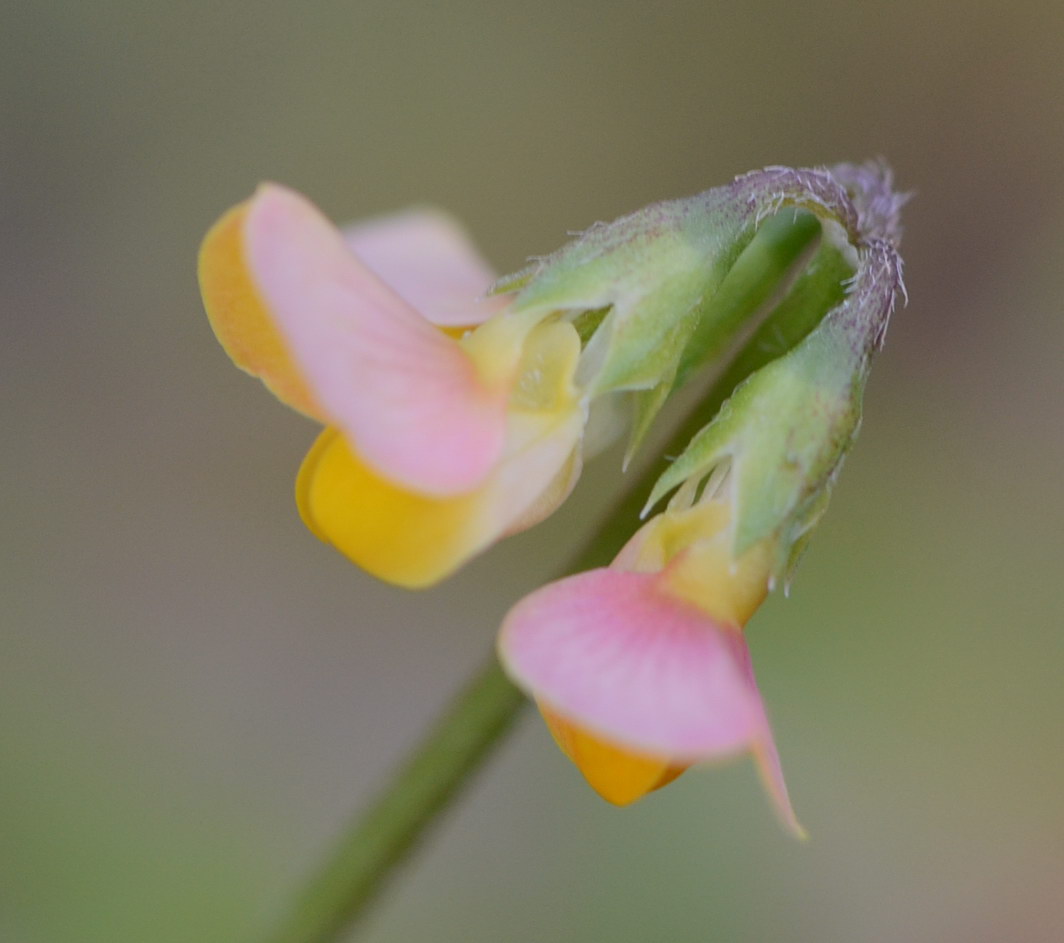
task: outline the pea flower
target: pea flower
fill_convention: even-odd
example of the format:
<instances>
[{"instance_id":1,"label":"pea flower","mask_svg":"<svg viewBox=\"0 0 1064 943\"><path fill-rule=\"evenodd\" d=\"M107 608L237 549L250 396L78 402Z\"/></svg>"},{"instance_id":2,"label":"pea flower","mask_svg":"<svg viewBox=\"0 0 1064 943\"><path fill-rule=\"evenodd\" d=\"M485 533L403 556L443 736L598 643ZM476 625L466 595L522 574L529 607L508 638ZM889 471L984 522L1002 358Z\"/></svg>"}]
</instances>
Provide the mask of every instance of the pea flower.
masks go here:
<instances>
[{"instance_id":1,"label":"pea flower","mask_svg":"<svg viewBox=\"0 0 1064 943\"><path fill-rule=\"evenodd\" d=\"M730 553L730 520L728 503L716 498L686 509L671 509L643 525L610 566L554 582L524 598L507 616L500 635L500 654L515 681L534 695L557 743L603 799L624 806L677 778L692 763L752 751L782 818L795 832L802 833L789 802L773 737L754 676L742 628L768 592L772 560L771 546L764 542L734 560Z\"/></svg>"},{"instance_id":2,"label":"pea flower","mask_svg":"<svg viewBox=\"0 0 1064 943\"><path fill-rule=\"evenodd\" d=\"M413 212L339 232L303 197L276 185L263 185L251 199L226 213L206 236L200 256L200 281L207 311L219 340L238 366L259 377L284 402L326 425L300 468L296 489L300 512L310 530L376 576L410 588L432 584L505 533L529 526L563 501L579 473L586 406L572 383L581 343L572 324L540 316L499 318L504 300L482 298L493 277L461 231L441 213Z\"/></svg>"}]
</instances>

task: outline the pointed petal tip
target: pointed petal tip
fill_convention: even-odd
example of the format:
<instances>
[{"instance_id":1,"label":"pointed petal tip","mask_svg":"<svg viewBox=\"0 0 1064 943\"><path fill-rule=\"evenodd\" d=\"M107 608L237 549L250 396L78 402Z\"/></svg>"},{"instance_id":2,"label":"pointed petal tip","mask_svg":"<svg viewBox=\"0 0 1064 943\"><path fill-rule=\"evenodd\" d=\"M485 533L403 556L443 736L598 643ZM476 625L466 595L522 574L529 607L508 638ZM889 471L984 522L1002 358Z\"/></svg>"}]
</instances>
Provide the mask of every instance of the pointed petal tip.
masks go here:
<instances>
[{"instance_id":1,"label":"pointed petal tip","mask_svg":"<svg viewBox=\"0 0 1064 943\"><path fill-rule=\"evenodd\" d=\"M759 778L780 824L794 837L803 841L808 839L808 833L798 819L789 795L778 752L767 715L763 715L763 731L752 747L752 753Z\"/></svg>"}]
</instances>

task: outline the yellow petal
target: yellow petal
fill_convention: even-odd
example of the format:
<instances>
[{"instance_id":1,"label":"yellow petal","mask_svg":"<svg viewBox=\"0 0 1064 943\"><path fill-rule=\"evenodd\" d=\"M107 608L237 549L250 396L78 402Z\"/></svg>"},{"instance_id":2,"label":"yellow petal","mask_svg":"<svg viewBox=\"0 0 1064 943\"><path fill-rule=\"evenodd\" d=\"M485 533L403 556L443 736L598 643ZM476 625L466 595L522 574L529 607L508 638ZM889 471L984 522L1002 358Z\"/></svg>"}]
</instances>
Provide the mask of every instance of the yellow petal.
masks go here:
<instances>
[{"instance_id":1,"label":"yellow petal","mask_svg":"<svg viewBox=\"0 0 1064 943\"><path fill-rule=\"evenodd\" d=\"M540 710L558 746L577 767L593 789L606 801L619 806L627 805L675 780L688 767L672 763L669 759L640 754L598 737L570 722L541 704Z\"/></svg>"},{"instance_id":2,"label":"yellow petal","mask_svg":"<svg viewBox=\"0 0 1064 943\"><path fill-rule=\"evenodd\" d=\"M296 483L297 502L304 522L315 535L336 547L358 565L376 577L411 589L432 585L459 567L478 546L479 491L450 498L435 498L419 495L385 480L361 460L335 428L324 429L303 462Z\"/></svg>"},{"instance_id":3,"label":"yellow petal","mask_svg":"<svg viewBox=\"0 0 1064 943\"><path fill-rule=\"evenodd\" d=\"M218 220L206 235L199 254L199 281L205 307L212 327L221 345L238 367L262 379L265 385L286 404L319 421L324 419L307 384L296 367L284 342L258 292L247 265L243 226L251 203L250 199L232 208Z\"/></svg>"},{"instance_id":4,"label":"yellow petal","mask_svg":"<svg viewBox=\"0 0 1064 943\"><path fill-rule=\"evenodd\" d=\"M747 623L767 596L773 561L770 543L765 540L748 550L737 560L732 558L729 536L722 534L712 540L696 543L677 554L663 572L663 583L673 594L694 604L720 623L742 627Z\"/></svg>"},{"instance_id":5,"label":"yellow petal","mask_svg":"<svg viewBox=\"0 0 1064 943\"><path fill-rule=\"evenodd\" d=\"M745 625L766 597L773 563L772 542L765 540L750 548L738 559L732 558L729 504L718 500L710 500L682 510L668 510L654 517L637 532L614 561L613 567L644 572L662 572L663 584L671 594L693 604L719 623L736 626Z\"/></svg>"}]
</instances>

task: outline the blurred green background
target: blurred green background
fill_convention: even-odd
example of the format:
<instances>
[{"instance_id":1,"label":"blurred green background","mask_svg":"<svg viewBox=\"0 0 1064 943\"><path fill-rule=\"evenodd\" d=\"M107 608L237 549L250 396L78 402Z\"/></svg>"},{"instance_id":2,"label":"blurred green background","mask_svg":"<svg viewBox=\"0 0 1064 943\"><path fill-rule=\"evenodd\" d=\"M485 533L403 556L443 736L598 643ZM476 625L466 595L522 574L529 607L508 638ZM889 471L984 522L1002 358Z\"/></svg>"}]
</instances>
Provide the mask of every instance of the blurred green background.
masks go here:
<instances>
[{"instance_id":1,"label":"blurred green background","mask_svg":"<svg viewBox=\"0 0 1064 943\"><path fill-rule=\"evenodd\" d=\"M292 505L292 477L315 430L231 367L209 331L193 278L196 244L210 221L267 177L299 188L340 221L417 202L439 203L463 218L500 271L558 246L571 231L666 197L687 195L768 163L815 164L885 155L915 198L906 211L909 307L898 311L868 392L864 429L789 600L774 598L754 622L750 639L797 808L813 839L799 845L777 828L748 765L694 772L629 811L608 807L587 790L530 713L367 926L366 943L745 941L1058 941L1064 938L1064 497L1061 492L1064 322L1064 5L1054 2L632 2L188 2L31 2L7 7L0 59L4 430L0 720L0 941L16 943L236 943L270 920L323 849L488 648L501 613L550 574L621 481L613 463L595 466L562 512L425 595L377 585L305 532Z\"/></svg>"}]
</instances>

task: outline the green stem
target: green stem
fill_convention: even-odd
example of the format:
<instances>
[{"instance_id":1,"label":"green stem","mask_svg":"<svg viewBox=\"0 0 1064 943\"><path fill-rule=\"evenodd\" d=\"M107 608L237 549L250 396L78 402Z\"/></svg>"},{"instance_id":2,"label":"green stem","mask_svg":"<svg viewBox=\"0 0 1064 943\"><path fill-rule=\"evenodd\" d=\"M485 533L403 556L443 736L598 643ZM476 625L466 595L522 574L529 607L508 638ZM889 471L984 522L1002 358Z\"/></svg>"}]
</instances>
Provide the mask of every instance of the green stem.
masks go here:
<instances>
[{"instance_id":1,"label":"green stem","mask_svg":"<svg viewBox=\"0 0 1064 943\"><path fill-rule=\"evenodd\" d=\"M525 697L510 683L494 659L466 686L380 796L340 840L331 857L307 885L293 910L275 933L267 937L268 943L323 943L340 939L364 912L386 880L412 851L431 825L512 724Z\"/></svg>"},{"instance_id":2,"label":"green stem","mask_svg":"<svg viewBox=\"0 0 1064 943\"><path fill-rule=\"evenodd\" d=\"M354 821L318 872L312 876L292 910L265 943L336 943L364 916L385 884L510 729L525 699L493 659L470 681L368 810ZM605 516L590 539L559 575L565 575L607 565L631 536L644 503L661 470L661 461L650 463ZM670 438L662 454L679 454L714 414L738 381L759 365L764 349L763 339L754 335ZM776 329L801 320L795 315L808 311L809 298L788 313L786 298L776 310ZM788 343L796 342L812 325L801 324L786 331ZM757 306L737 295L734 302L748 314ZM743 288L755 294L763 290L755 278ZM826 275L838 291L836 273ZM797 241L786 250L797 255ZM791 294L802 295L801 281ZM807 245L809 232L799 234Z\"/></svg>"}]
</instances>

